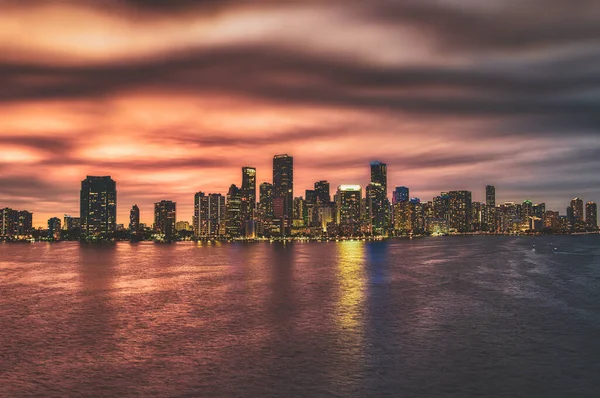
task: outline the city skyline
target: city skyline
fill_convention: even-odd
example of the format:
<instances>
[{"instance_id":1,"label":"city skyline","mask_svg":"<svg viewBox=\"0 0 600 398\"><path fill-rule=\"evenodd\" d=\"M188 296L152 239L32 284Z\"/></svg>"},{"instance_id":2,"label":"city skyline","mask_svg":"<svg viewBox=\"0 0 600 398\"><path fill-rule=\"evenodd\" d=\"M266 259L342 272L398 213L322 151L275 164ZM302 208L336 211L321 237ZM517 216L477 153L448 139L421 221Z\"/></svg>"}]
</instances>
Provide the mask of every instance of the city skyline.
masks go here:
<instances>
[{"instance_id":1,"label":"city skyline","mask_svg":"<svg viewBox=\"0 0 600 398\"><path fill-rule=\"evenodd\" d=\"M320 188L315 190L318 186L331 187L330 200L338 189L352 191L359 189L364 200L369 199L369 187L383 185L388 187L384 199L388 201L386 206L393 206L397 200L407 202L415 200L434 203L439 194L467 192L469 196L469 202L485 204L493 203L492 207L500 206L506 203L542 203L546 209L555 211L562 216L572 217L574 208L575 216L585 219L588 211L586 204L598 202L589 198L582 199L578 196L571 197L565 204L554 207L547 205L553 201L549 198L531 201L528 197L523 199L515 198L505 200L497 195L496 186L488 184L475 190L440 189L431 197L418 196L410 187L397 185L387 180L388 164L377 159L364 166L369 176L369 181L363 184L353 183L332 184L328 180L316 179L311 188L300 192L292 191L292 199L298 198L307 199L306 194L314 195L314 200L324 194L319 194ZM273 190L272 181L261 181L257 179L257 167L241 166L237 181L231 182L226 192L214 192L207 190L201 190L189 195L184 201L191 201L191 213L183 216L181 211L177 212L177 219L171 222L189 222L191 230L196 233L202 228L207 228L208 224L203 227L199 223L209 215L200 216L199 202L217 194L224 203L217 205L223 207L219 212L227 213L224 207L235 187L234 201L240 201L237 218L241 220L254 218L254 211L261 211L261 197L257 186L269 185ZM105 194L106 185L115 192L104 197L105 204L113 203L111 213L105 216L114 226L119 224L129 228L132 221L132 211L136 212L136 222L149 226L155 225L157 204L165 202L176 204L178 208L188 208L177 201L155 198L149 209L142 209L135 203L116 206L116 221L112 218L115 211L116 194L120 191L116 181L109 176L88 176L81 182L79 214L83 216L84 208L89 205L83 189L89 190L89 184L99 184L104 189L96 189L96 194ZM67 212L59 214L55 212L46 220L31 219L36 212L29 209L17 209L0 203L0 209L10 208L22 213L27 213L33 228L47 228L51 219L56 218L60 221L64 215L66 221L70 216ZM293 188L294 181L293 176L296 171L293 165L293 156L286 154L274 155L271 169L273 177L277 176L275 171L281 168L280 159L291 159L291 184ZM128 220L120 220L118 213L126 213ZM275 196L271 191L271 206L276 203ZM252 197L251 203L244 208L244 203ZM273 207L272 214L278 217ZM575 206L574 201L580 202ZM290 226L292 209L290 212ZM379 206L384 206L383 201Z\"/></svg>"},{"instance_id":2,"label":"city skyline","mask_svg":"<svg viewBox=\"0 0 600 398\"><path fill-rule=\"evenodd\" d=\"M120 185L118 223L128 224L128 206L138 204L146 224L154 202L165 198L178 202L178 212L191 219L194 204L189 195L198 191L226 193L232 180L239 184L239 167L250 166L257 168L257 184L271 180L269 154L288 153L295 157L294 191L305 192L318 179L330 181L332 187L342 184L369 184L368 162L382 158L388 165L388 197L394 186L408 186L416 197L431 198L442 189L469 189L482 202L480 187L489 184L499 187L498 202L520 198L546 202L549 208L561 209L574 195L600 202L600 143L598 139L598 95L597 23L600 13L598 2L584 0L575 7L566 0L515 2L439 1L367 2L354 0L265 2L70 1L0 1L0 63L2 88L0 114L0 206L33 210L37 227L51 217L79 213L76 192L84 175L111 175Z\"/></svg>"}]
</instances>

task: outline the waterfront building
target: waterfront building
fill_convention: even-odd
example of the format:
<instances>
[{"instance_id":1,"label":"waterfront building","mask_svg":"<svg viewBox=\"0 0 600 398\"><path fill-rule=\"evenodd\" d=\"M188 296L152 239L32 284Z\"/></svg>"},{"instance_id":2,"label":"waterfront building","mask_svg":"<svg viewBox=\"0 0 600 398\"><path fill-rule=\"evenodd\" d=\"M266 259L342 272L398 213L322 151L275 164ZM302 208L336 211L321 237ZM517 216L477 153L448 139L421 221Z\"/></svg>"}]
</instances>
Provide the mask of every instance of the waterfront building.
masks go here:
<instances>
[{"instance_id":1,"label":"waterfront building","mask_svg":"<svg viewBox=\"0 0 600 398\"><path fill-rule=\"evenodd\" d=\"M383 235L387 228L387 207L386 194L383 186L377 182L371 182L366 189L366 198L365 213L367 217L368 228L370 233L374 235Z\"/></svg>"},{"instance_id":2,"label":"waterfront building","mask_svg":"<svg viewBox=\"0 0 600 398\"><path fill-rule=\"evenodd\" d=\"M330 186L329 182L325 180L321 180L314 183L314 189L316 197L315 203L320 203L318 204L325 205L331 202L330 190ZM308 196L306 199L308 200Z\"/></svg>"},{"instance_id":3,"label":"waterfront building","mask_svg":"<svg viewBox=\"0 0 600 398\"><path fill-rule=\"evenodd\" d=\"M387 164L380 161L374 161L370 163L371 178L369 182L378 184L382 187L386 197L387 195Z\"/></svg>"},{"instance_id":4,"label":"waterfront building","mask_svg":"<svg viewBox=\"0 0 600 398\"><path fill-rule=\"evenodd\" d=\"M361 230L361 210L362 188L360 185L339 185L336 196L336 220L341 236L354 236L359 234Z\"/></svg>"},{"instance_id":5,"label":"waterfront building","mask_svg":"<svg viewBox=\"0 0 600 398\"><path fill-rule=\"evenodd\" d=\"M487 185L486 188L486 205L488 206L495 207L496 205L496 194L495 187L491 185Z\"/></svg>"},{"instance_id":6,"label":"waterfront building","mask_svg":"<svg viewBox=\"0 0 600 398\"><path fill-rule=\"evenodd\" d=\"M81 228L84 235L89 238L94 239L111 239L116 230L117 199L116 182L109 176L88 176L81 182L80 201L80 210Z\"/></svg>"},{"instance_id":7,"label":"waterfront building","mask_svg":"<svg viewBox=\"0 0 600 398\"><path fill-rule=\"evenodd\" d=\"M154 204L154 232L157 234L162 236L166 241L173 240L176 236L176 203L168 200L163 200Z\"/></svg>"},{"instance_id":8,"label":"waterfront building","mask_svg":"<svg viewBox=\"0 0 600 398\"><path fill-rule=\"evenodd\" d=\"M460 233L471 232L472 203L471 198L471 191L462 190L460 191L451 191L448 193L449 199L449 225L450 229Z\"/></svg>"},{"instance_id":9,"label":"waterfront building","mask_svg":"<svg viewBox=\"0 0 600 398\"><path fill-rule=\"evenodd\" d=\"M241 219L242 201L242 191L234 184L232 184L229 189L227 196L226 209L227 216L226 217L226 232L227 236L234 238L242 236L243 230L243 224Z\"/></svg>"},{"instance_id":10,"label":"waterfront building","mask_svg":"<svg viewBox=\"0 0 600 398\"><path fill-rule=\"evenodd\" d=\"M60 238L61 224L61 220L57 217L53 217L48 220L48 239L59 240Z\"/></svg>"},{"instance_id":11,"label":"waterfront building","mask_svg":"<svg viewBox=\"0 0 600 398\"><path fill-rule=\"evenodd\" d=\"M280 207L281 205L281 214L275 214L275 217L282 218L284 227L281 235L289 235L291 231L291 226L293 202L293 157L286 154L281 155L275 155L273 159L273 192L274 208L277 201Z\"/></svg>"},{"instance_id":12,"label":"waterfront building","mask_svg":"<svg viewBox=\"0 0 600 398\"><path fill-rule=\"evenodd\" d=\"M135 203L130 210L130 215L129 230L131 234L136 235L140 233L140 212L139 208Z\"/></svg>"},{"instance_id":13,"label":"waterfront building","mask_svg":"<svg viewBox=\"0 0 600 398\"><path fill-rule=\"evenodd\" d=\"M243 167L242 170L241 201L241 211L240 216L243 223L245 223L250 220L254 220L256 211L256 204L257 200L256 189L256 168L252 167Z\"/></svg>"},{"instance_id":14,"label":"waterfront building","mask_svg":"<svg viewBox=\"0 0 600 398\"><path fill-rule=\"evenodd\" d=\"M400 187L396 187L393 193L392 198L392 205L394 205L397 203L404 202L408 202L410 198L409 195L409 188L404 186L398 186Z\"/></svg>"},{"instance_id":15,"label":"waterfront building","mask_svg":"<svg viewBox=\"0 0 600 398\"><path fill-rule=\"evenodd\" d=\"M586 213L586 222L588 229L593 230L597 230L598 228L597 211L597 204L591 201L586 203L585 211Z\"/></svg>"}]
</instances>

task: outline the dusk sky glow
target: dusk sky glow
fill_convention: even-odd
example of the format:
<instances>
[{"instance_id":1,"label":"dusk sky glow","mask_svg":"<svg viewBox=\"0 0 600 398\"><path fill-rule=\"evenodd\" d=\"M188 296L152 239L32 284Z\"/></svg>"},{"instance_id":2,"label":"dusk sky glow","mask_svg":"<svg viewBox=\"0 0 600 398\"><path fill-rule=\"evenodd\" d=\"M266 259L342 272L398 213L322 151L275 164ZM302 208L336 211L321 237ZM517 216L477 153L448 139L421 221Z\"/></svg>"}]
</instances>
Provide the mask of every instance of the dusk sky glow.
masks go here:
<instances>
[{"instance_id":1,"label":"dusk sky glow","mask_svg":"<svg viewBox=\"0 0 600 398\"><path fill-rule=\"evenodd\" d=\"M242 166L256 166L258 183L272 180L272 156L284 152L294 157L294 196L301 196L317 180L328 180L332 184L368 184L370 160L380 160L388 163L388 187L409 186L412 195L427 200L445 190L471 189L474 200L484 200L486 184L496 185L498 201L545 201L548 209L563 211L574 195L600 203L600 3L596 0L535 0L295 1L91 1L0 0L0 206L33 211L35 226L45 226L49 217L79 213L79 188L86 175L111 175L118 183L118 222L127 224L131 205L139 204L142 222L152 224L152 204L164 199L177 201L177 219L191 221L195 191L226 193L231 183L240 184Z\"/></svg>"}]
</instances>

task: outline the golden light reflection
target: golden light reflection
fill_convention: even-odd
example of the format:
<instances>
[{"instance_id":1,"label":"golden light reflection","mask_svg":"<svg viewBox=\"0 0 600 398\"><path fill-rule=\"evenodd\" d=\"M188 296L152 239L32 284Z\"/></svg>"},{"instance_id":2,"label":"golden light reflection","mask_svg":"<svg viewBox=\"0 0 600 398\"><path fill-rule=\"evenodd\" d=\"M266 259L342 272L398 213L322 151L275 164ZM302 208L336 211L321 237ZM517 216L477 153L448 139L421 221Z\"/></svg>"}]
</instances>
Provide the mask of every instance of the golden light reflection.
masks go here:
<instances>
[{"instance_id":1,"label":"golden light reflection","mask_svg":"<svg viewBox=\"0 0 600 398\"><path fill-rule=\"evenodd\" d=\"M338 248L338 271L339 285L340 289L339 294L338 307L336 313L338 318L337 321L342 329L350 331L357 331L361 326L364 306L366 282L365 265L365 247L364 242L356 241L346 241L337 244Z\"/></svg>"}]
</instances>

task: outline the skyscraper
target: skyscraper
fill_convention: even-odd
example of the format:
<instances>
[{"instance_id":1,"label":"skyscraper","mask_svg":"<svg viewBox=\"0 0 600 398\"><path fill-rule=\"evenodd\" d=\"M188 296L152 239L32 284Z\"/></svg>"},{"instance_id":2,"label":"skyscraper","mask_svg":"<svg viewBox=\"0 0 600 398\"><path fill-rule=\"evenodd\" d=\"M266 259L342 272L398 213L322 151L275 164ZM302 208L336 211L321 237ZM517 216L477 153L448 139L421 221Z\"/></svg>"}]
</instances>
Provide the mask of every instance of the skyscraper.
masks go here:
<instances>
[{"instance_id":1,"label":"skyscraper","mask_svg":"<svg viewBox=\"0 0 600 398\"><path fill-rule=\"evenodd\" d=\"M80 216L82 233L90 238L97 239L109 238L115 233L116 227L117 201L116 182L109 176L88 176L81 182L80 201Z\"/></svg>"},{"instance_id":2,"label":"skyscraper","mask_svg":"<svg viewBox=\"0 0 600 398\"><path fill-rule=\"evenodd\" d=\"M494 207L496 206L495 195L495 187L491 185L487 185L486 188L486 205L489 206Z\"/></svg>"},{"instance_id":3,"label":"skyscraper","mask_svg":"<svg viewBox=\"0 0 600 398\"><path fill-rule=\"evenodd\" d=\"M330 189L330 185L328 181L322 180L314 183L314 189L317 201L321 204L325 205L331 203ZM308 200L308 196L306 199Z\"/></svg>"},{"instance_id":4,"label":"skyscraper","mask_svg":"<svg viewBox=\"0 0 600 398\"><path fill-rule=\"evenodd\" d=\"M572 221L573 223L584 220L584 208L583 201L581 198L575 197L577 198L572 199L570 203L570 207L572 210Z\"/></svg>"},{"instance_id":5,"label":"skyscraper","mask_svg":"<svg viewBox=\"0 0 600 398\"><path fill-rule=\"evenodd\" d=\"M225 197L220 194L211 193L206 195L202 192L195 193L194 206L193 229L195 237L216 237L222 234L226 217L226 210Z\"/></svg>"},{"instance_id":6,"label":"skyscraper","mask_svg":"<svg viewBox=\"0 0 600 398\"><path fill-rule=\"evenodd\" d=\"M449 199L449 226L450 228L462 233L471 231L472 203L470 191L451 191L448 193Z\"/></svg>"},{"instance_id":7,"label":"skyscraper","mask_svg":"<svg viewBox=\"0 0 600 398\"><path fill-rule=\"evenodd\" d=\"M10 208L5 208L0 211L0 236L4 236L9 237L18 234L18 214L19 212Z\"/></svg>"},{"instance_id":8,"label":"skyscraper","mask_svg":"<svg viewBox=\"0 0 600 398\"><path fill-rule=\"evenodd\" d=\"M263 218L273 218L273 185L267 182L263 182L260 186L259 191L260 189L259 196L260 194L259 201L259 207L261 214Z\"/></svg>"},{"instance_id":9,"label":"skyscraper","mask_svg":"<svg viewBox=\"0 0 600 398\"><path fill-rule=\"evenodd\" d=\"M292 216L293 198L293 157L289 156L285 154L273 156L273 193L274 203L281 203L282 214L281 215L283 222L284 230L281 232L285 235L289 235ZM276 213L275 217L280 217Z\"/></svg>"},{"instance_id":10,"label":"skyscraper","mask_svg":"<svg viewBox=\"0 0 600 398\"><path fill-rule=\"evenodd\" d=\"M168 200L163 200L154 204L154 229L157 234L162 234L165 240L170 240L174 239L176 231L176 203Z\"/></svg>"},{"instance_id":11,"label":"skyscraper","mask_svg":"<svg viewBox=\"0 0 600 398\"><path fill-rule=\"evenodd\" d=\"M380 161L374 161L370 163L371 173L371 183L377 183L381 185L387 197L387 164Z\"/></svg>"},{"instance_id":12,"label":"skyscraper","mask_svg":"<svg viewBox=\"0 0 600 398\"><path fill-rule=\"evenodd\" d=\"M18 212L18 235L24 236L32 234L33 227L32 218L33 214L28 211L24 210Z\"/></svg>"},{"instance_id":13,"label":"skyscraper","mask_svg":"<svg viewBox=\"0 0 600 398\"><path fill-rule=\"evenodd\" d=\"M241 190L234 184L232 184L229 189L227 196L226 211L227 215L226 220L226 232L229 237L239 237L242 233L242 222L241 218L242 196Z\"/></svg>"},{"instance_id":14,"label":"skyscraper","mask_svg":"<svg viewBox=\"0 0 600 398\"><path fill-rule=\"evenodd\" d=\"M243 223L254 218L256 206L256 169L253 167L242 167L242 174L241 197L241 219Z\"/></svg>"},{"instance_id":15,"label":"skyscraper","mask_svg":"<svg viewBox=\"0 0 600 398\"><path fill-rule=\"evenodd\" d=\"M140 211L138 206L134 204L131 209L130 211L130 215L129 230L131 234L137 235L140 231Z\"/></svg>"},{"instance_id":16,"label":"skyscraper","mask_svg":"<svg viewBox=\"0 0 600 398\"><path fill-rule=\"evenodd\" d=\"M598 228L597 213L597 204L591 201L586 203L586 222L588 229L596 230Z\"/></svg>"},{"instance_id":17,"label":"skyscraper","mask_svg":"<svg viewBox=\"0 0 600 398\"><path fill-rule=\"evenodd\" d=\"M340 230L340 233L345 236L351 236L359 234L361 229L361 210L362 188L360 185L339 185L336 196L336 220Z\"/></svg>"},{"instance_id":18,"label":"skyscraper","mask_svg":"<svg viewBox=\"0 0 600 398\"><path fill-rule=\"evenodd\" d=\"M409 188L404 186L398 186L400 187L396 187L393 193L392 200L392 204L400 203L401 202L408 202L410 198L409 195Z\"/></svg>"},{"instance_id":19,"label":"skyscraper","mask_svg":"<svg viewBox=\"0 0 600 398\"><path fill-rule=\"evenodd\" d=\"M387 212L385 191L382 185L376 182L371 182L366 189L366 214L371 233L375 235L382 235L387 226L386 223L386 216Z\"/></svg>"},{"instance_id":20,"label":"skyscraper","mask_svg":"<svg viewBox=\"0 0 600 398\"><path fill-rule=\"evenodd\" d=\"M61 221L58 217L53 217L48 220L48 238L56 240L60 239Z\"/></svg>"}]
</instances>

